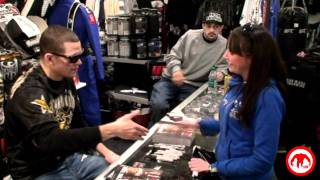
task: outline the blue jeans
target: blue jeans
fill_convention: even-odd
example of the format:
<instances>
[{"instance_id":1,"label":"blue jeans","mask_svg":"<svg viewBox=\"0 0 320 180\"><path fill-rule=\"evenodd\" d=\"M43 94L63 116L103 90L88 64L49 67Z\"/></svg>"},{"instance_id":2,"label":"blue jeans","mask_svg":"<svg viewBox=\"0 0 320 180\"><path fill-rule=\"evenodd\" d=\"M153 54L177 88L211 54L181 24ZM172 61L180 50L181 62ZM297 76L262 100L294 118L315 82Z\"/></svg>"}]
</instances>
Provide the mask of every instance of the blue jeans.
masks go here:
<instances>
[{"instance_id":1,"label":"blue jeans","mask_svg":"<svg viewBox=\"0 0 320 180\"><path fill-rule=\"evenodd\" d=\"M74 153L65 159L61 165L53 171L43 174L36 178L36 180L89 180L93 179L96 177L105 170L108 166L108 164L104 158L99 156L95 156L77 153Z\"/></svg>"},{"instance_id":2,"label":"blue jeans","mask_svg":"<svg viewBox=\"0 0 320 180\"><path fill-rule=\"evenodd\" d=\"M197 88L197 87L191 85L185 84L181 86L177 86L170 80L166 78L163 78L157 82L154 86L152 92L150 101L151 109L151 122L149 123L149 127L150 127L155 123L159 121L170 109L170 105L173 103L178 103L182 101L192 94Z\"/></svg>"}]
</instances>

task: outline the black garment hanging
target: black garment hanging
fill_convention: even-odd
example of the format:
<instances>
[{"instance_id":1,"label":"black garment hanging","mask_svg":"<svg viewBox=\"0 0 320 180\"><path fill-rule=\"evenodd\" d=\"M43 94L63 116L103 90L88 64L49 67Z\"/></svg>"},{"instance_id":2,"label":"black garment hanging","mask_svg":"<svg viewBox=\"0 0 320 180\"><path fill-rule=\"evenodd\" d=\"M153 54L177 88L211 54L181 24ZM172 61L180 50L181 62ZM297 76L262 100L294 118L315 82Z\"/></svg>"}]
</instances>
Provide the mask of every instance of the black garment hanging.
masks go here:
<instances>
[{"instance_id":1,"label":"black garment hanging","mask_svg":"<svg viewBox=\"0 0 320 180\"><path fill-rule=\"evenodd\" d=\"M306 0L306 4L308 9L308 13L311 14L313 14L320 13L320 1L318 0Z\"/></svg>"},{"instance_id":2,"label":"black garment hanging","mask_svg":"<svg viewBox=\"0 0 320 180\"><path fill-rule=\"evenodd\" d=\"M50 14L50 12L56 1L57 0L35 0L28 5L28 7L26 6L28 3L28 1L25 1L21 10L20 10L22 15L31 16L47 17L48 14ZM18 1L18 5L20 6L20 1ZM23 14L24 13L26 14Z\"/></svg>"},{"instance_id":3,"label":"black garment hanging","mask_svg":"<svg viewBox=\"0 0 320 180\"><path fill-rule=\"evenodd\" d=\"M295 57L297 53L304 50L306 46L306 38L308 18L308 13L305 4L305 2L303 7L296 6L293 2L296 1L292 0L291 6L285 7L287 1L285 0L282 4L279 14L278 23L278 41L281 52L283 57L285 61L290 61Z\"/></svg>"},{"instance_id":4,"label":"black garment hanging","mask_svg":"<svg viewBox=\"0 0 320 180\"><path fill-rule=\"evenodd\" d=\"M296 57L291 61L287 63L288 70L287 85L288 91L287 114L287 118L282 124L281 137L280 146L284 147L286 146L299 145L304 144L313 146L319 144L320 140L317 133L317 127L320 127L320 113L319 109L320 105L320 57L319 53L310 53L304 57Z\"/></svg>"},{"instance_id":5,"label":"black garment hanging","mask_svg":"<svg viewBox=\"0 0 320 180\"><path fill-rule=\"evenodd\" d=\"M23 8L25 3L24 0L8 0L5 2L13 4L19 9L20 12Z\"/></svg>"},{"instance_id":6,"label":"black garment hanging","mask_svg":"<svg viewBox=\"0 0 320 180\"><path fill-rule=\"evenodd\" d=\"M100 29L104 29L105 27L105 19L106 21L104 7L104 1L106 0L100 0L100 4L99 15L98 22L99 20L99 25Z\"/></svg>"},{"instance_id":7,"label":"black garment hanging","mask_svg":"<svg viewBox=\"0 0 320 180\"><path fill-rule=\"evenodd\" d=\"M151 1L149 0L137 0L138 7L141 9L144 8L152 8L151 3Z\"/></svg>"},{"instance_id":8,"label":"black garment hanging","mask_svg":"<svg viewBox=\"0 0 320 180\"><path fill-rule=\"evenodd\" d=\"M168 41L169 49L171 49L175 44L180 37L189 29L193 28L197 16L198 10L202 1L203 0L169 0L167 5L166 22L168 22L169 26Z\"/></svg>"}]
</instances>

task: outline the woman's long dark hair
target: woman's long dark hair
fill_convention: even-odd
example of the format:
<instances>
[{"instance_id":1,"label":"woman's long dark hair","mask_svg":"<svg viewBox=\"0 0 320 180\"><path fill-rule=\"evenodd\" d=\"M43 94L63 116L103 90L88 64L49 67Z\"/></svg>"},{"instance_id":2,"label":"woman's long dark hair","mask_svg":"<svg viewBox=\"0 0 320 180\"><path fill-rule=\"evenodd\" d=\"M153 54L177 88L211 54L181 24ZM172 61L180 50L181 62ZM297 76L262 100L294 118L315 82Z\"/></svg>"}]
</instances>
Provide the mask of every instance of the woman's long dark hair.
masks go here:
<instances>
[{"instance_id":1,"label":"woman's long dark hair","mask_svg":"<svg viewBox=\"0 0 320 180\"><path fill-rule=\"evenodd\" d=\"M246 85L244 87L242 100L242 104L239 110L238 117L245 125L250 125L250 121L255 110L256 106L256 102L260 92L267 86L271 79L275 80L278 87L284 99L286 99L286 88L285 84L286 78L286 70L284 62L281 57L281 55L277 44L267 30L262 27L258 25L247 24L243 26L235 28L232 32L229 37L229 41L228 46L230 52L232 53L251 58L251 64Z\"/></svg>"}]
</instances>

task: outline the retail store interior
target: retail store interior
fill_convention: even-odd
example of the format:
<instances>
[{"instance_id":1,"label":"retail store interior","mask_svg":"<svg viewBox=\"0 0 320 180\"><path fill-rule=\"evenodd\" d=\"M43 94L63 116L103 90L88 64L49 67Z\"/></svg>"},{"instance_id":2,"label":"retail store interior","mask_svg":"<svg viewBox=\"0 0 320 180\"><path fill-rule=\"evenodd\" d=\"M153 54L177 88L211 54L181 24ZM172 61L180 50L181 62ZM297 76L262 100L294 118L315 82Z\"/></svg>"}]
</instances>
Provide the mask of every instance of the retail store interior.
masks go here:
<instances>
[{"instance_id":1,"label":"retail store interior","mask_svg":"<svg viewBox=\"0 0 320 180\"><path fill-rule=\"evenodd\" d=\"M68 179L68 170L78 166L80 175L70 179L160 179L164 180L171 179L320 179L320 170L320 0L38 0L0 0L0 179ZM87 156L99 157L106 161L106 165L91 176L83 174L90 170L79 166ZM83 155L80 161L67 167L63 167L75 153ZM52 31L67 32L56 37L50 36L49 27L56 27ZM63 86L62 97L49 94L58 92ZM295 158L294 153L304 155L303 159ZM45 35L55 43L45 43ZM138 113L132 116L132 111L139 109ZM68 43L74 44L73 49L68 47ZM58 80L52 74L63 78ZM239 89L234 87L240 82Z\"/></svg>"}]
</instances>

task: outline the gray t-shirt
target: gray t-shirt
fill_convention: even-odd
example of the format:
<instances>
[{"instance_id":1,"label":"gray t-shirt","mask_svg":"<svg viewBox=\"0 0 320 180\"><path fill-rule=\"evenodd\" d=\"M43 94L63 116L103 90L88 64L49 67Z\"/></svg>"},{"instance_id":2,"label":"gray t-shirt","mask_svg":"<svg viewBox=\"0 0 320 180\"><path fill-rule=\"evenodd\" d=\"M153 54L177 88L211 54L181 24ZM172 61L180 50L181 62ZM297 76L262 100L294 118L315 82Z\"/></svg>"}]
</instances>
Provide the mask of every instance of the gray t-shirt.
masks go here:
<instances>
[{"instance_id":1,"label":"gray t-shirt","mask_svg":"<svg viewBox=\"0 0 320 180\"><path fill-rule=\"evenodd\" d=\"M186 78L185 83L195 86L201 86L204 82L208 81L208 77L211 67L215 65L217 67L217 71L220 71L226 73L227 71L227 63L223 57L223 55L226 49L227 40L223 36L219 35L216 41L212 43L206 42L203 38L203 29L197 30L189 30L182 36L171 50L170 54L166 55L164 59L167 64L166 68L162 74L162 76L170 79L173 72L179 69L183 71L185 78Z\"/></svg>"}]
</instances>

